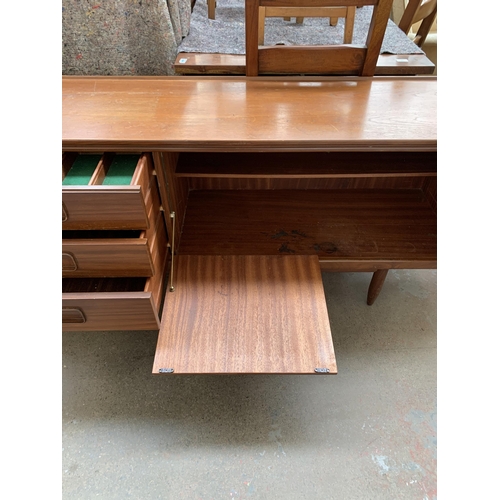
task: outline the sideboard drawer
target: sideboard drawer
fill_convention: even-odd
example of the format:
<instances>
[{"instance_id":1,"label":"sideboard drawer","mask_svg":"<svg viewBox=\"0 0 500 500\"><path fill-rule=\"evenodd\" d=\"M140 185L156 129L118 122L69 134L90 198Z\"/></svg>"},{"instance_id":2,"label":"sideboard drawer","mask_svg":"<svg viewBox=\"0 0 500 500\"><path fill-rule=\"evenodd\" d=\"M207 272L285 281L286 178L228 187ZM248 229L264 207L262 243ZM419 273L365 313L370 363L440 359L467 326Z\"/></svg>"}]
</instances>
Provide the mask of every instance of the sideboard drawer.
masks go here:
<instances>
[{"instance_id":1,"label":"sideboard drawer","mask_svg":"<svg viewBox=\"0 0 500 500\"><path fill-rule=\"evenodd\" d=\"M62 277L115 277L152 276L154 272L153 267L150 247L151 243L146 237L146 231L140 230L130 231L64 231L62 243Z\"/></svg>"},{"instance_id":2,"label":"sideboard drawer","mask_svg":"<svg viewBox=\"0 0 500 500\"><path fill-rule=\"evenodd\" d=\"M62 331L137 330L155 330L159 328L159 318L157 309L155 308L153 294L145 291L145 284L142 291L116 292L107 292L69 293L63 294L62 307Z\"/></svg>"},{"instance_id":3,"label":"sideboard drawer","mask_svg":"<svg viewBox=\"0 0 500 500\"><path fill-rule=\"evenodd\" d=\"M145 229L149 227L147 214L146 199L153 176L153 162L150 154L114 154L108 153L101 155L65 153L63 157L62 214L62 227L69 230L78 229Z\"/></svg>"},{"instance_id":4,"label":"sideboard drawer","mask_svg":"<svg viewBox=\"0 0 500 500\"><path fill-rule=\"evenodd\" d=\"M155 230L146 231L146 236L151 231L151 254L153 275L149 277L62 278L62 331L128 330L151 330L159 329L160 323L160 314L167 277L166 264L168 257L166 232L162 218L158 217Z\"/></svg>"},{"instance_id":5,"label":"sideboard drawer","mask_svg":"<svg viewBox=\"0 0 500 500\"><path fill-rule=\"evenodd\" d=\"M156 273L154 260L161 261L166 252L167 242L166 231L163 217L159 209L159 203L156 189L151 189L147 202L150 207L149 214L150 228L146 230L70 230L62 232L62 278L95 277L149 277ZM157 253L162 254L158 260L154 258ZM154 197L154 201L149 200Z\"/></svg>"},{"instance_id":6,"label":"sideboard drawer","mask_svg":"<svg viewBox=\"0 0 500 500\"><path fill-rule=\"evenodd\" d=\"M155 256L155 273L152 277L144 278L69 278L63 279L62 310L62 331L134 330L158 330L160 325L160 314L166 277L164 272L167 252L158 252Z\"/></svg>"}]
</instances>

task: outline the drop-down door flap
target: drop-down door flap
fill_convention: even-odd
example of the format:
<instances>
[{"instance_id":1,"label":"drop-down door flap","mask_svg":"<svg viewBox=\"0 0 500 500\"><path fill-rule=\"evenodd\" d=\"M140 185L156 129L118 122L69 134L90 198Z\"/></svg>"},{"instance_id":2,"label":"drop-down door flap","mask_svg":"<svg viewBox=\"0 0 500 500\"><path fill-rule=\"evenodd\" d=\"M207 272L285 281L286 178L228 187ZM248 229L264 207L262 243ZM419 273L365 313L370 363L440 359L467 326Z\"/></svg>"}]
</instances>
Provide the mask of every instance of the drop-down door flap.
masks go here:
<instances>
[{"instance_id":1,"label":"drop-down door flap","mask_svg":"<svg viewBox=\"0 0 500 500\"><path fill-rule=\"evenodd\" d=\"M175 257L174 290L166 295L153 369L153 373L184 374L335 374L337 369L318 256L180 255Z\"/></svg>"}]
</instances>

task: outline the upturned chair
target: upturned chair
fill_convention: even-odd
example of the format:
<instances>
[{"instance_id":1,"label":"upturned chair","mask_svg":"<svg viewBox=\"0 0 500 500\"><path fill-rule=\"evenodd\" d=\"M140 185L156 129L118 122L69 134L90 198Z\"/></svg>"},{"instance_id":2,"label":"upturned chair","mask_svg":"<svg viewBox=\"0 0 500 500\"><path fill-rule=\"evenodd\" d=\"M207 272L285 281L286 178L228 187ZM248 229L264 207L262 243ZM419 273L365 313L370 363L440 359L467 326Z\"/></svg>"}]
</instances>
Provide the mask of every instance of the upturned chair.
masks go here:
<instances>
[{"instance_id":1,"label":"upturned chair","mask_svg":"<svg viewBox=\"0 0 500 500\"><path fill-rule=\"evenodd\" d=\"M392 0L245 0L246 76L257 76L265 74L302 74L374 76L374 74L392 5ZM259 45L259 20L262 20L261 7L270 8L278 7L283 8L303 9L307 6L316 8L337 7L346 8L367 5L373 5L373 13L365 45L344 44L340 45L290 46L279 45L275 46L265 46Z\"/></svg>"}]
</instances>

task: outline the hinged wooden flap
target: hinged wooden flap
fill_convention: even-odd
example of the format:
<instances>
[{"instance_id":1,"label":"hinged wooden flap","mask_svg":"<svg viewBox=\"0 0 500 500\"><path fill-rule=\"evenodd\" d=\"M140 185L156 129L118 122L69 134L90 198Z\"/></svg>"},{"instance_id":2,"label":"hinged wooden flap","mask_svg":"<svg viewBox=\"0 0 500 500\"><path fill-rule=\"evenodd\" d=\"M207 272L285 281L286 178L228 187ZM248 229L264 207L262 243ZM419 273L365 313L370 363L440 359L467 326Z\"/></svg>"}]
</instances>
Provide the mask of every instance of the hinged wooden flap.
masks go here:
<instances>
[{"instance_id":1,"label":"hinged wooden flap","mask_svg":"<svg viewBox=\"0 0 500 500\"><path fill-rule=\"evenodd\" d=\"M152 373L187 374L258 374L301 374L336 373L337 369L318 256L216 256L176 255L175 275L175 291L166 294L163 316Z\"/></svg>"}]
</instances>

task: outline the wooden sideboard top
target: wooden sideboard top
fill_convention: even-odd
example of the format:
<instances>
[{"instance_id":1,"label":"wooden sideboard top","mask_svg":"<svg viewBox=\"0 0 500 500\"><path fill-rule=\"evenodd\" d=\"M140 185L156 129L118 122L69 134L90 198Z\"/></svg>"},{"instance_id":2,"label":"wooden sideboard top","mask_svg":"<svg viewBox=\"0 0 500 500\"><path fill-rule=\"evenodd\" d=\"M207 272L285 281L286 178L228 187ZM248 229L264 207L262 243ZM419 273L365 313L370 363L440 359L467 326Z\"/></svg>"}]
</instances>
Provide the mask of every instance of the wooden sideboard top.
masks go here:
<instances>
[{"instance_id":1,"label":"wooden sideboard top","mask_svg":"<svg viewBox=\"0 0 500 500\"><path fill-rule=\"evenodd\" d=\"M62 78L62 133L63 149L85 151L95 150L204 151L294 151L344 150L349 151L435 151L437 147L437 77L386 77L364 78L340 77L259 77L255 78L229 77L88 77L67 76Z\"/></svg>"}]
</instances>

